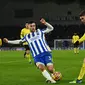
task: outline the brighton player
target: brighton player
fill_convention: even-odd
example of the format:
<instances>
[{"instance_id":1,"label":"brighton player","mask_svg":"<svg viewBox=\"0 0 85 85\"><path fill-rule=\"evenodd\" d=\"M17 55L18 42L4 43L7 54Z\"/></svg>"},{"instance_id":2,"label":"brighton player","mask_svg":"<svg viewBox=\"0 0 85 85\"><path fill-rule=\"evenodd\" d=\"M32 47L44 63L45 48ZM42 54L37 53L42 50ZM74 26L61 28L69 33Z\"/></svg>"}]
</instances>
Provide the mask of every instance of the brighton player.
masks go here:
<instances>
[{"instance_id":1,"label":"brighton player","mask_svg":"<svg viewBox=\"0 0 85 85\"><path fill-rule=\"evenodd\" d=\"M77 80L75 80L69 83L81 83L83 78L85 74L85 59L84 57L83 65L82 66L78 77ZM85 24L85 10L83 10L80 14L80 19L83 24ZM85 41L85 32L84 34L76 43L78 44L84 41Z\"/></svg>"},{"instance_id":2,"label":"brighton player","mask_svg":"<svg viewBox=\"0 0 85 85\"><path fill-rule=\"evenodd\" d=\"M26 35L23 39L17 40L15 40L11 41L6 38L4 38L4 42L12 44L18 44L26 41L26 43L27 41L30 48L32 55L34 59L34 61L37 67L41 70L42 74L46 79L48 81L51 83L56 83L56 81L52 79L52 78L48 72L49 71L51 73L55 72L52 60L52 56L49 51L47 45L46 41L45 40L45 36L44 38L45 35L43 34L51 32L54 28L53 27L53 26L46 22L45 19L42 18L40 21L41 23L47 26L47 28L42 30L41 29L37 29L36 31L36 23L34 22L30 22L30 29L31 33ZM47 71L46 69L47 66Z\"/></svg>"}]
</instances>

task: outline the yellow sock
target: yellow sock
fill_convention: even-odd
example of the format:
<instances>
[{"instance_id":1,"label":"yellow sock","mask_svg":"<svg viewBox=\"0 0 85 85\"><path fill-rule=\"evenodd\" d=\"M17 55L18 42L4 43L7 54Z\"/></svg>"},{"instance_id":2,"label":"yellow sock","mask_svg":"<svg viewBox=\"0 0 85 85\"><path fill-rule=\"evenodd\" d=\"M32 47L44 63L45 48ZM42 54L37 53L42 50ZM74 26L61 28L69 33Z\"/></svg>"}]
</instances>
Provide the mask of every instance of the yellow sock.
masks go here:
<instances>
[{"instance_id":1,"label":"yellow sock","mask_svg":"<svg viewBox=\"0 0 85 85\"><path fill-rule=\"evenodd\" d=\"M76 48L76 52L79 53L79 48Z\"/></svg>"},{"instance_id":2,"label":"yellow sock","mask_svg":"<svg viewBox=\"0 0 85 85\"><path fill-rule=\"evenodd\" d=\"M31 55L30 54L26 54L26 56L29 62L31 62Z\"/></svg>"},{"instance_id":3,"label":"yellow sock","mask_svg":"<svg viewBox=\"0 0 85 85\"><path fill-rule=\"evenodd\" d=\"M84 35L78 40L79 42L80 43L84 41L85 39L85 32Z\"/></svg>"},{"instance_id":4,"label":"yellow sock","mask_svg":"<svg viewBox=\"0 0 85 85\"><path fill-rule=\"evenodd\" d=\"M76 53L76 48L74 48L74 53Z\"/></svg>"},{"instance_id":5,"label":"yellow sock","mask_svg":"<svg viewBox=\"0 0 85 85\"><path fill-rule=\"evenodd\" d=\"M79 80L82 79L85 73L85 63L83 63L82 68L81 67L80 73L78 77Z\"/></svg>"}]
</instances>

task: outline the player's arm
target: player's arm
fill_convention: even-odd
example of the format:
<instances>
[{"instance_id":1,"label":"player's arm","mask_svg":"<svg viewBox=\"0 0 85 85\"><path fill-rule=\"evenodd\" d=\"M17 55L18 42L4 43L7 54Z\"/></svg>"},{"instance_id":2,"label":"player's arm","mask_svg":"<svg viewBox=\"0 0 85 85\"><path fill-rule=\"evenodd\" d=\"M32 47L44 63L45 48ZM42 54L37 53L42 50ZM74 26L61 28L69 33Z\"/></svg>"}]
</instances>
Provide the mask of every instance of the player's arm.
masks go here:
<instances>
[{"instance_id":1,"label":"player's arm","mask_svg":"<svg viewBox=\"0 0 85 85\"><path fill-rule=\"evenodd\" d=\"M5 38L2 40L6 43L13 44L20 44L26 41L25 40L24 38L19 40L9 40L6 38Z\"/></svg>"},{"instance_id":2,"label":"player's arm","mask_svg":"<svg viewBox=\"0 0 85 85\"><path fill-rule=\"evenodd\" d=\"M20 35L21 40L24 36L23 31L23 30L22 28Z\"/></svg>"},{"instance_id":3,"label":"player's arm","mask_svg":"<svg viewBox=\"0 0 85 85\"><path fill-rule=\"evenodd\" d=\"M79 45L81 43L84 41L85 41L85 32L84 34L78 41L74 42Z\"/></svg>"},{"instance_id":4,"label":"player's arm","mask_svg":"<svg viewBox=\"0 0 85 85\"><path fill-rule=\"evenodd\" d=\"M79 42L80 43L84 41L85 41L85 32L84 35L78 40Z\"/></svg>"},{"instance_id":5,"label":"player's arm","mask_svg":"<svg viewBox=\"0 0 85 85\"><path fill-rule=\"evenodd\" d=\"M46 20L42 18L40 21L41 23L47 26L47 28L42 32L47 33L51 32L54 28L52 25L45 21Z\"/></svg>"}]
</instances>

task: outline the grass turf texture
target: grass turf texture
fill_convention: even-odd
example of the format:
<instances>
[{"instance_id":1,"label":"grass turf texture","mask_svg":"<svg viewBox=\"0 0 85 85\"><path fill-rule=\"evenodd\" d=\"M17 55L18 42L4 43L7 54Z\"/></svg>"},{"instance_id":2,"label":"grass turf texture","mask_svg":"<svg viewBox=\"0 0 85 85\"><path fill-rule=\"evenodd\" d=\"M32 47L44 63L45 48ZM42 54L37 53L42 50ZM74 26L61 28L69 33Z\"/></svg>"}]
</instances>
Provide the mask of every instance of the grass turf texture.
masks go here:
<instances>
[{"instance_id":1,"label":"grass turf texture","mask_svg":"<svg viewBox=\"0 0 85 85\"><path fill-rule=\"evenodd\" d=\"M41 73L35 66L32 60L32 64L29 64L28 60L23 58L23 57L24 52L22 51L0 51L0 85L47 85L46 81L45 83L45 78L43 77ZM63 75L62 80L57 82L58 85L79 85L77 84L69 84L69 82L75 79L78 75L80 71L80 69L82 65L83 60L85 56L85 50L81 50L80 53L75 55L73 52L73 50L53 50L52 52L54 64L56 71L60 71L62 74ZM80 85L85 85L85 78L84 76L83 83Z\"/></svg>"}]
</instances>

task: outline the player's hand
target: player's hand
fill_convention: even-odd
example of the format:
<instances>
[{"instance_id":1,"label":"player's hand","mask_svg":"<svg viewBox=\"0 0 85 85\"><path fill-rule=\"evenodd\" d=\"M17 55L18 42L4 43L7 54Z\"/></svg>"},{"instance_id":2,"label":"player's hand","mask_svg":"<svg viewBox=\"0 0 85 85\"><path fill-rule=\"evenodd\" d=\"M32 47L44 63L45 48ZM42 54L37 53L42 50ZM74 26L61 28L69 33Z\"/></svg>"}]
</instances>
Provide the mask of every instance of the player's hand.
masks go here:
<instances>
[{"instance_id":1,"label":"player's hand","mask_svg":"<svg viewBox=\"0 0 85 85\"><path fill-rule=\"evenodd\" d=\"M40 21L41 23L45 25L46 23L45 19L42 18Z\"/></svg>"},{"instance_id":2,"label":"player's hand","mask_svg":"<svg viewBox=\"0 0 85 85\"><path fill-rule=\"evenodd\" d=\"M9 39L5 38L2 40L6 43L8 43L8 40Z\"/></svg>"}]
</instances>

